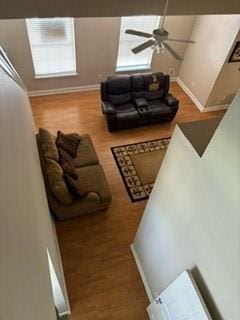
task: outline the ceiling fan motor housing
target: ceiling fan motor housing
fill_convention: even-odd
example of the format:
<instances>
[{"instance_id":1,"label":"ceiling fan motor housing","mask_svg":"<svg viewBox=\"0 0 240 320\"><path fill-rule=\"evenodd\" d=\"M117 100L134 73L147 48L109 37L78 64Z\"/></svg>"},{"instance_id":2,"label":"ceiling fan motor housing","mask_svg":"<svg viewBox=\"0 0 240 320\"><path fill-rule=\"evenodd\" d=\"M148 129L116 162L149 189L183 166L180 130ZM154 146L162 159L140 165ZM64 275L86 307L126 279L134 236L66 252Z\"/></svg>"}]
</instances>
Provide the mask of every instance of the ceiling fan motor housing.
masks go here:
<instances>
[{"instance_id":1,"label":"ceiling fan motor housing","mask_svg":"<svg viewBox=\"0 0 240 320\"><path fill-rule=\"evenodd\" d=\"M153 35L156 40L160 42L167 40L168 38L169 33L166 30L162 29L157 29L153 30Z\"/></svg>"}]
</instances>

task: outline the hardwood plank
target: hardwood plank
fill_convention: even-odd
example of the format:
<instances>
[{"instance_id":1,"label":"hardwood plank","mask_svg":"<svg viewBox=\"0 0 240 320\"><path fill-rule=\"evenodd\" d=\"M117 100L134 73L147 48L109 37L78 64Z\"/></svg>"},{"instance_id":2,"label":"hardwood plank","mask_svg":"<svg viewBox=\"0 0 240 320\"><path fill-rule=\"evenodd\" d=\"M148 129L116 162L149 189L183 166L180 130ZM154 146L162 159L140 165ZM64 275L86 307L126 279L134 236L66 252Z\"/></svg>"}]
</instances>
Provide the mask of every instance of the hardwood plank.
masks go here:
<instances>
[{"instance_id":1,"label":"hardwood plank","mask_svg":"<svg viewBox=\"0 0 240 320\"><path fill-rule=\"evenodd\" d=\"M56 225L72 312L71 320L113 319L144 320L148 319L146 312L148 300L129 247L133 240L147 201L132 203L128 196L111 153L110 147L123 144L155 139L172 135L176 123L187 122L208 119L223 115L224 111L204 113L200 112L190 99L176 83L171 83L171 91L180 101L180 107L174 122L111 133L108 132L105 118L101 113L99 92L95 91L65 94L31 98L33 113L37 127L43 127L55 133L59 130L70 132L87 133L91 136L104 169L112 192L113 200L107 212L101 212L80 217L73 220L61 222L57 221Z\"/></svg>"}]
</instances>

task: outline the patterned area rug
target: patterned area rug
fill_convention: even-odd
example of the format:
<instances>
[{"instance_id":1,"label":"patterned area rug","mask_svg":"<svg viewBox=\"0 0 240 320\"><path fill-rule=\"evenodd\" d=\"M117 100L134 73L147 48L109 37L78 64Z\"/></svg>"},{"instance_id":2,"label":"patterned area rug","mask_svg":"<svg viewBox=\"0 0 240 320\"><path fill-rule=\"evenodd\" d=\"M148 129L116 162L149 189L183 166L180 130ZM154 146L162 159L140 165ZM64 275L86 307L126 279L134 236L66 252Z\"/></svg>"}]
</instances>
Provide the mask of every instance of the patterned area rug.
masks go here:
<instances>
[{"instance_id":1,"label":"patterned area rug","mask_svg":"<svg viewBox=\"0 0 240 320\"><path fill-rule=\"evenodd\" d=\"M148 198L151 192L157 175L159 170L170 140L170 138L162 138L164 139L159 139L140 143L125 145L110 148L113 154L113 155L123 180L128 193L132 201L133 202L142 200Z\"/></svg>"}]
</instances>

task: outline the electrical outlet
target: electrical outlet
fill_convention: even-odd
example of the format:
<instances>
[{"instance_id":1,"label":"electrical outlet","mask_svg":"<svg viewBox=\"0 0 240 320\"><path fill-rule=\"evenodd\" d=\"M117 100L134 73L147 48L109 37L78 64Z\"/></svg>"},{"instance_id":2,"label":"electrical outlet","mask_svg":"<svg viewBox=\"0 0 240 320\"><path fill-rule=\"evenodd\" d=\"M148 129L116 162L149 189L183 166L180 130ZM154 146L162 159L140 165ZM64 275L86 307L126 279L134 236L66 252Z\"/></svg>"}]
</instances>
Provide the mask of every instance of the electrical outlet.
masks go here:
<instances>
[{"instance_id":1,"label":"electrical outlet","mask_svg":"<svg viewBox=\"0 0 240 320\"><path fill-rule=\"evenodd\" d=\"M99 79L101 79L102 78L102 74L100 72L98 75Z\"/></svg>"},{"instance_id":2,"label":"electrical outlet","mask_svg":"<svg viewBox=\"0 0 240 320\"><path fill-rule=\"evenodd\" d=\"M168 69L168 73L172 78L175 74L175 69L171 67Z\"/></svg>"},{"instance_id":3,"label":"electrical outlet","mask_svg":"<svg viewBox=\"0 0 240 320\"><path fill-rule=\"evenodd\" d=\"M194 80L192 83L193 88L194 86L195 88L196 83Z\"/></svg>"}]
</instances>

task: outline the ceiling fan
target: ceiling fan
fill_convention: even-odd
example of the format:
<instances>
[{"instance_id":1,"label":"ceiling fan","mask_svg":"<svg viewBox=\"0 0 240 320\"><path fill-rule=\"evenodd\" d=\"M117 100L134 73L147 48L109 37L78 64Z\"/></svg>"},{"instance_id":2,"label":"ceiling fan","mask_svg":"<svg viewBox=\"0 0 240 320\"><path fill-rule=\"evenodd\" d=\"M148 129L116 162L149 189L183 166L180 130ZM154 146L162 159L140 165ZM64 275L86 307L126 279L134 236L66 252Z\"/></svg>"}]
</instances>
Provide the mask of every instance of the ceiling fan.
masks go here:
<instances>
[{"instance_id":1,"label":"ceiling fan","mask_svg":"<svg viewBox=\"0 0 240 320\"><path fill-rule=\"evenodd\" d=\"M174 42L191 43L195 43L195 41L189 40L179 39L169 38L169 34L164 28L164 24L168 6L169 0L166 0L166 2L163 15L161 18L161 20L159 28L153 30L152 34L135 30L128 29L124 32L127 34L138 36L146 38L151 38L151 39L139 45L132 49L132 52L135 54L139 53L144 50L150 47L152 47L152 49L157 51L157 53L164 52L164 48L168 50L172 56L178 60L182 60L182 59L176 52L167 42L170 41Z\"/></svg>"}]
</instances>

